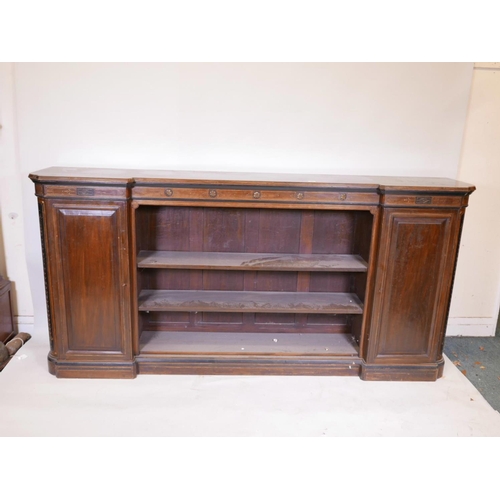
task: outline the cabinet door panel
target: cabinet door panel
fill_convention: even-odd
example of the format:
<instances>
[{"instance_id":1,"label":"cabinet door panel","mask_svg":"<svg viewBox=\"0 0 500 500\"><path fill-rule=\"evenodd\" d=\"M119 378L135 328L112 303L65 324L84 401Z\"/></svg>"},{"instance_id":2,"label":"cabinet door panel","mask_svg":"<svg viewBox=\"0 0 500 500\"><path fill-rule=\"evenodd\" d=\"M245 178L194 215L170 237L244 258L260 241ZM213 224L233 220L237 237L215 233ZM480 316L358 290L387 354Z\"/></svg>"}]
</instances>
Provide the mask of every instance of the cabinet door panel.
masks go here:
<instances>
[{"instance_id":1,"label":"cabinet door panel","mask_svg":"<svg viewBox=\"0 0 500 500\"><path fill-rule=\"evenodd\" d=\"M130 339L127 310L129 285L126 228L126 203L117 202L101 204L71 204L54 203L51 208L53 231L56 239L49 243L52 247L57 272L52 275L60 277L57 284L58 290L58 307L54 319L58 333L60 350L66 358L92 356L98 353L102 356L123 356L129 349Z\"/></svg>"},{"instance_id":2,"label":"cabinet door panel","mask_svg":"<svg viewBox=\"0 0 500 500\"><path fill-rule=\"evenodd\" d=\"M458 212L422 211L386 210L383 218L382 241L387 241L387 246L380 251L377 278L374 323L370 337L369 358L371 362L398 363L417 363L437 361L439 346L445 328L457 242Z\"/></svg>"}]
</instances>

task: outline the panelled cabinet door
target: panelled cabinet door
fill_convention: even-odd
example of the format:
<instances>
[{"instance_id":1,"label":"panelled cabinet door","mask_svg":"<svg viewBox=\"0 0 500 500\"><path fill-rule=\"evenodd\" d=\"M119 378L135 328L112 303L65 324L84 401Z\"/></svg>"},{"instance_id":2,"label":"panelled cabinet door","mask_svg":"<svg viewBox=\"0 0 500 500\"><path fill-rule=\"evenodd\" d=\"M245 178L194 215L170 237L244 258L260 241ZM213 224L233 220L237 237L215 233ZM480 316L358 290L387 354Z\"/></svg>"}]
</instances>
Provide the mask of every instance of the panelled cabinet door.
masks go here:
<instances>
[{"instance_id":1,"label":"panelled cabinet door","mask_svg":"<svg viewBox=\"0 0 500 500\"><path fill-rule=\"evenodd\" d=\"M462 215L459 211L436 210L384 209L380 241L385 242L379 252L375 289L374 307L366 360L368 364L402 365L409 364L435 364L440 361L442 354L442 342L445 330Z\"/></svg>"},{"instance_id":2,"label":"panelled cabinet door","mask_svg":"<svg viewBox=\"0 0 500 500\"><path fill-rule=\"evenodd\" d=\"M46 209L47 223L50 237L47 241L50 288L54 292L51 300L53 307L51 322L59 360L77 361L94 360L121 360L132 359L130 313L130 287L127 227L127 202L86 202L82 201L66 202L48 199Z\"/></svg>"}]
</instances>

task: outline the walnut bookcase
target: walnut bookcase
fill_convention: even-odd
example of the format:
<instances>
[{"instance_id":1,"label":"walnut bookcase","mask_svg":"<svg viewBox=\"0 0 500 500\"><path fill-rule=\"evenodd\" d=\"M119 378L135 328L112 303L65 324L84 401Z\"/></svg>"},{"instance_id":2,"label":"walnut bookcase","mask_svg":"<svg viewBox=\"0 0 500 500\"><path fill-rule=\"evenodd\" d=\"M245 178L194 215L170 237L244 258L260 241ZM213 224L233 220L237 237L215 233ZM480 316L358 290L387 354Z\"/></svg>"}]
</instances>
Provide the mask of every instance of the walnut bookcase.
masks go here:
<instances>
[{"instance_id":1,"label":"walnut bookcase","mask_svg":"<svg viewBox=\"0 0 500 500\"><path fill-rule=\"evenodd\" d=\"M442 351L461 228L472 185L448 179L294 175L100 169L53 168L31 174L38 195L50 336L49 370L58 377L97 377L130 378L142 373L359 375L366 380L437 380L443 369Z\"/></svg>"}]
</instances>

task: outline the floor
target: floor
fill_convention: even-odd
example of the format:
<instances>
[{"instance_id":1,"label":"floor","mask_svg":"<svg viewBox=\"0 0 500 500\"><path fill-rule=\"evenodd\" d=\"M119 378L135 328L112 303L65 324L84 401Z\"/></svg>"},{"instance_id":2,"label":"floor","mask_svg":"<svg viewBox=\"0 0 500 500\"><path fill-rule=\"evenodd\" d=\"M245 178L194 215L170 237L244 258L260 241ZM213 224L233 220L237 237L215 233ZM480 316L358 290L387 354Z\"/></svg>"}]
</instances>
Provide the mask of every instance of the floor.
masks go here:
<instances>
[{"instance_id":1,"label":"floor","mask_svg":"<svg viewBox=\"0 0 500 500\"><path fill-rule=\"evenodd\" d=\"M480 393L450 360L446 359L444 377L434 383L416 382L363 382L358 377L204 376L166 376L142 375L133 380L103 380L57 379L48 373L46 363L47 343L34 336L17 354L0 375L0 399L3 409L0 413L0 435L7 436L355 436L500 436L500 414L491 407Z\"/></svg>"}]
</instances>

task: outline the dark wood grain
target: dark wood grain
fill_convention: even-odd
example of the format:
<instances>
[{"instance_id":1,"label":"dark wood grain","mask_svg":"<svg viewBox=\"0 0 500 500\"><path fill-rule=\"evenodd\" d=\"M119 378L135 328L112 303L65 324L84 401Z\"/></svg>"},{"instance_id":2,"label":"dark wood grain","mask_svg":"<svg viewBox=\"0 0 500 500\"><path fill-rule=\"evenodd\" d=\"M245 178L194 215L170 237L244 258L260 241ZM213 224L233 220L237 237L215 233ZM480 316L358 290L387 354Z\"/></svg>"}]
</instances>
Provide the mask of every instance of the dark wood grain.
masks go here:
<instances>
[{"instance_id":1,"label":"dark wood grain","mask_svg":"<svg viewBox=\"0 0 500 500\"><path fill-rule=\"evenodd\" d=\"M117 217L116 208L104 208L100 207L90 208L59 208L58 213L59 230L67 243L61 247L61 252L66 300L68 331L68 350L85 350L120 351L121 346L120 331L120 305L115 296L115 287L120 286L116 270L108 263L119 260L115 243L117 236ZM80 237L82 232L88 236L83 242Z\"/></svg>"},{"instance_id":2,"label":"dark wood grain","mask_svg":"<svg viewBox=\"0 0 500 500\"><path fill-rule=\"evenodd\" d=\"M435 318L428 311L433 311L439 287L439 277L442 271L442 265L445 255L449 220L443 217L417 221L398 217L394 220L391 254L394 259L389 278L392 286L388 289L384 306L389 310L380 328L385 332L379 347L379 355L400 355L409 353L429 356L429 337L434 329L432 323ZM406 292L412 290L411 294Z\"/></svg>"},{"instance_id":3,"label":"dark wood grain","mask_svg":"<svg viewBox=\"0 0 500 500\"><path fill-rule=\"evenodd\" d=\"M270 376L274 375L333 376L359 376L361 367L361 361L358 357L350 356L339 356L283 355L272 356L255 354L248 356L238 356L227 354L205 354L201 355L191 354L164 354L160 355L148 354L142 354L136 357L137 371L141 374L186 374L209 375L263 375Z\"/></svg>"},{"instance_id":4,"label":"dark wood grain","mask_svg":"<svg viewBox=\"0 0 500 500\"><path fill-rule=\"evenodd\" d=\"M388 209L384 216L382 237L388 246L381 253L379 265L387 270L383 273L378 271L377 287L380 291L376 306L377 312L376 321L372 322L368 359L370 363L400 364L437 363L441 357L439 350L439 341L444 333L449 295L454 263L455 249L459 227L458 212L431 211L417 214L414 210Z\"/></svg>"},{"instance_id":5,"label":"dark wood grain","mask_svg":"<svg viewBox=\"0 0 500 500\"><path fill-rule=\"evenodd\" d=\"M296 318L297 314L257 313L239 313L237 317L234 313L216 313L219 320L213 320L212 313L156 311L141 311L140 315L143 320L143 327L141 331L147 330L170 331L197 331L201 332L208 331L226 331L256 332L306 333L347 333L351 331L349 320L350 315L340 314L306 314L306 323L297 323ZM197 316L196 321L190 321L190 315Z\"/></svg>"},{"instance_id":6,"label":"dark wood grain","mask_svg":"<svg viewBox=\"0 0 500 500\"><path fill-rule=\"evenodd\" d=\"M57 239L49 237L47 247L48 285L53 306L52 327L57 348L58 358L78 362L88 360L126 361L132 359L131 327L130 268L129 260L130 252L126 228L127 218L127 205L124 201L61 202L49 199L46 208L48 218L46 226L47 233L57 235Z\"/></svg>"}]
</instances>

